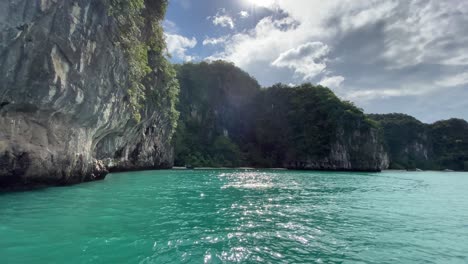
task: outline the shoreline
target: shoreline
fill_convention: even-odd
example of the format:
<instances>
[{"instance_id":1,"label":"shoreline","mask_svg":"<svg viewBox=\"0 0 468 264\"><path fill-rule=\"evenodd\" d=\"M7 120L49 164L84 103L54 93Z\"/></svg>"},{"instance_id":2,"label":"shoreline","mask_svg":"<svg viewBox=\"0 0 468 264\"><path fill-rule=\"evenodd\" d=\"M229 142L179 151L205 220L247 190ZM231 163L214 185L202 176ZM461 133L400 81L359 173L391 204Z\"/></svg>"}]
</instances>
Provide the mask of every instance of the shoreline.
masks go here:
<instances>
[{"instance_id":1,"label":"shoreline","mask_svg":"<svg viewBox=\"0 0 468 264\"><path fill-rule=\"evenodd\" d=\"M245 167L201 167L189 168L183 167L175 166L171 169L168 170L268 170L266 169L273 170L287 170L289 169L283 168L265 168Z\"/></svg>"},{"instance_id":2,"label":"shoreline","mask_svg":"<svg viewBox=\"0 0 468 264\"><path fill-rule=\"evenodd\" d=\"M369 173L394 172L419 173L429 172L450 173L468 173L468 171L454 171L434 170L412 171L392 169L389 169L378 171L350 170L338 170L316 169L299 169L277 168L265 168L243 167L237 167L233 168L225 167L198 167L191 169L185 167L175 166L171 168L152 168L140 169L118 170L114 170L109 172L106 177L111 174L115 174L132 172L155 171L161 171L168 170L181 171L185 170L188 171L192 170L196 171L211 170L240 170L251 171L258 170L295 171L325 172ZM55 184L51 183L44 183L38 182L27 184L16 184L9 186L0 186L0 195L3 194L17 192L23 192L41 190L54 187L64 187L87 183L100 182L105 180L105 176L104 178L91 181L77 182L67 184L59 183Z\"/></svg>"}]
</instances>

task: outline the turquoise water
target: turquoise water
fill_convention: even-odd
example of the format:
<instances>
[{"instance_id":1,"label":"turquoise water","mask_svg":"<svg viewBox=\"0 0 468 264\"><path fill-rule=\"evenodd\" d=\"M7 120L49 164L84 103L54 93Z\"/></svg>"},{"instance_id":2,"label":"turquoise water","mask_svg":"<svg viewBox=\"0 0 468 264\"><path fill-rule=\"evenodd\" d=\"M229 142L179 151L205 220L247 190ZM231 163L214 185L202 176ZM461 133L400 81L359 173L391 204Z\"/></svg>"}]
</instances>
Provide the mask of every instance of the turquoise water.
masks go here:
<instances>
[{"instance_id":1,"label":"turquoise water","mask_svg":"<svg viewBox=\"0 0 468 264\"><path fill-rule=\"evenodd\" d=\"M0 195L0 263L243 263L468 263L468 173L410 172L358 173L302 172L272 170L256 171L229 170L179 171L173 170L112 174L105 181L74 186Z\"/></svg>"}]
</instances>

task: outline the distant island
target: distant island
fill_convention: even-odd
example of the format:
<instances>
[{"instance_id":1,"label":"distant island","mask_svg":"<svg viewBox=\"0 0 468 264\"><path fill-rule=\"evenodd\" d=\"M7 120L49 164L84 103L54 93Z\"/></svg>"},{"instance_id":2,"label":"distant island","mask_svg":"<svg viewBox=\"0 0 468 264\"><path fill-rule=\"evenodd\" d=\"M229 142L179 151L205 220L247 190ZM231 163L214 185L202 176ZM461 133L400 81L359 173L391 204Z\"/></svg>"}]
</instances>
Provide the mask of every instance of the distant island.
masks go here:
<instances>
[{"instance_id":1,"label":"distant island","mask_svg":"<svg viewBox=\"0 0 468 264\"><path fill-rule=\"evenodd\" d=\"M254 78L231 63L220 61L172 65L167 59L162 24L168 1L111 0L83 3L67 0L56 2L15 0L8 7L8 18L1 25L0 51L2 62L0 71L0 189L42 185L65 185L103 179L108 172L151 169L168 169L174 166L282 168L305 170L381 171L385 169L468 170L468 123L457 118L426 125L405 114L367 115L351 102L341 100L328 88L308 83L293 87L281 84L261 88Z\"/></svg>"},{"instance_id":2,"label":"distant island","mask_svg":"<svg viewBox=\"0 0 468 264\"><path fill-rule=\"evenodd\" d=\"M210 63L204 62L196 64L190 63L176 66L181 92L178 107L181 116L175 136L175 165L180 166L188 165L203 167L280 167L293 169L378 171L383 169L426 170L450 170L461 171L468 170L468 124L465 120L453 119L437 122L433 124L425 124L410 116L402 114L366 115L351 102L339 100L327 87L305 84L295 87L279 84L266 88L261 88L254 79L240 69L227 62L216 61Z\"/></svg>"}]
</instances>

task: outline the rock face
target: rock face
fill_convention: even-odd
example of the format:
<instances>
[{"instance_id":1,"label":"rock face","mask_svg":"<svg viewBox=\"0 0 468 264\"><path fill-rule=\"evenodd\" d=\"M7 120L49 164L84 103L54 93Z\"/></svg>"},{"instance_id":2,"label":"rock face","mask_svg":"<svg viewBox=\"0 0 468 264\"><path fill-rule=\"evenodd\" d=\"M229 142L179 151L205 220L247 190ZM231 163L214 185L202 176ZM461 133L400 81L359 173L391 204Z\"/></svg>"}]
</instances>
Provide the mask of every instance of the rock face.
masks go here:
<instances>
[{"instance_id":1,"label":"rock face","mask_svg":"<svg viewBox=\"0 0 468 264\"><path fill-rule=\"evenodd\" d=\"M276 85L261 92L255 101L253 122L254 126L254 144L258 150L253 159L273 167L284 167L292 169L323 170L368 171L379 171L388 168L388 157L384 147L380 129L377 124L366 117L363 112L351 103L342 101L334 95L332 91L324 87L306 84L296 87L290 87L282 85Z\"/></svg>"},{"instance_id":2,"label":"rock face","mask_svg":"<svg viewBox=\"0 0 468 264\"><path fill-rule=\"evenodd\" d=\"M128 91L129 60L122 47L116 40L121 33L115 18L109 15L109 2L104 0L0 0L0 186L29 185L42 184L51 185L70 184L101 179L111 170L127 170L149 168L167 168L172 166L172 152L170 144L172 129L167 117L153 104L145 104L138 110L141 115L140 121L135 121ZM164 90L164 85L160 81L146 84L146 90ZM157 80L160 74L157 69L148 74ZM147 0L147 6L161 3ZM147 15L151 15L151 10L143 10Z\"/></svg>"},{"instance_id":3,"label":"rock face","mask_svg":"<svg viewBox=\"0 0 468 264\"><path fill-rule=\"evenodd\" d=\"M382 127L384 132L383 134L387 152L389 153L391 169L414 169L418 168L422 169L430 167L431 159L433 155L432 146L429 134L429 127L418 120L414 117L402 114L390 114L380 115L374 114L368 116L378 122Z\"/></svg>"},{"instance_id":4,"label":"rock face","mask_svg":"<svg viewBox=\"0 0 468 264\"><path fill-rule=\"evenodd\" d=\"M453 119L439 121L429 125L429 136L432 144L431 146L432 150L431 162L432 168L444 170L464 171L468 171L468 123L466 120L453 118Z\"/></svg>"},{"instance_id":5,"label":"rock face","mask_svg":"<svg viewBox=\"0 0 468 264\"><path fill-rule=\"evenodd\" d=\"M175 165L180 166L190 165L200 167L232 167L249 166L248 159L244 161L239 146L244 145L241 139L247 137L246 132L252 125L249 118L253 112L249 104L260 90L260 86L254 78L232 64L221 61L214 61L209 63L203 62L197 64L187 63L177 67L180 86L180 98L178 107L180 118L175 137Z\"/></svg>"},{"instance_id":6,"label":"rock face","mask_svg":"<svg viewBox=\"0 0 468 264\"><path fill-rule=\"evenodd\" d=\"M439 121L432 124L425 124L413 117L403 114L395 114L373 115L369 116L378 122L383 127L385 146L390 158L390 169L406 169L413 170L417 168L427 170L443 170L468 171L468 122L460 119L452 119Z\"/></svg>"},{"instance_id":7,"label":"rock face","mask_svg":"<svg viewBox=\"0 0 468 264\"><path fill-rule=\"evenodd\" d=\"M388 157L385 151L380 128L365 116L363 112L350 103L341 101L331 90L324 87L307 84L295 87L283 85L275 85L266 89L260 89L253 78L234 66L220 62L188 64L180 66L178 76L181 87L180 113L181 119L176 136L176 164L181 165L234 167L239 166L266 168L279 167L292 169L315 170L379 171L388 167Z\"/></svg>"},{"instance_id":8,"label":"rock face","mask_svg":"<svg viewBox=\"0 0 468 264\"><path fill-rule=\"evenodd\" d=\"M344 128L340 128L335 142L331 144L329 154L323 157L312 157L296 158L292 161L286 160L283 166L290 169L307 170L321 170L344 171L368 171L366 172L380 171L389 167L389 160L388 155L384 148L379 134L379 130L375 128L367 128L359 127L350 133L346 132Z\"/></svg>"}]
</instances>

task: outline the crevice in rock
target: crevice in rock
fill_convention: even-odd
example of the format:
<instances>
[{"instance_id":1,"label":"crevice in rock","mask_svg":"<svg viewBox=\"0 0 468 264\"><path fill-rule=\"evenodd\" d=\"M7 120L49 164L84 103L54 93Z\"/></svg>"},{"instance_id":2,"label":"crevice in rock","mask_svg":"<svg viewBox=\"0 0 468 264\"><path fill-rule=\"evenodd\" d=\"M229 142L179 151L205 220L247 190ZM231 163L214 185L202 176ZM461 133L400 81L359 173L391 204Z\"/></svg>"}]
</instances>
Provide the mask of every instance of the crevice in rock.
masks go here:
<instances>
[{"instance_id":1,"label":"crevice in rock","mask_svg":"<svg viewBox=\"0 0 468 264\"><path fill-rule=\"evenodd\" d=\"M10 102L6 101L2 102L0 102L0 110L4 108L6 106L10 104Z\"/></svg>"}]
</instances>

